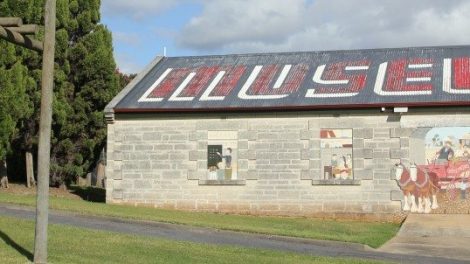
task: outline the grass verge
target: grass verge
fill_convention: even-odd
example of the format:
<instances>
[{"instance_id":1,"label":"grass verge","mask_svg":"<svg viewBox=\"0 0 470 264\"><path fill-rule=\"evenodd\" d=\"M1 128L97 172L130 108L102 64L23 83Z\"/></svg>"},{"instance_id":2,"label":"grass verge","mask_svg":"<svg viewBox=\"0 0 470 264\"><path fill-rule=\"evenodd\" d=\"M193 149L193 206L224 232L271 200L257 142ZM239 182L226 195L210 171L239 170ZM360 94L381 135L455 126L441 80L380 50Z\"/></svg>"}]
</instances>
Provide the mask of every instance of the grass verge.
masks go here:
<instances>
[{"instance_id":1,"label":"grass verge","mask_svg":"<svg viewBox=\"0 0 470 264\"><path fill-rule=\"evenodd\" d=\"M331 220L308 218L258 217L260 216L230 215L210 213L190 212L119 205L114 205L99 203L94 203L75 199L50 197L50 205L52 209L72 212L85 215L115 217L138 220L172 223L237 231L315 239L351 242L364 244L377 248L393 237L399 229L399 225L394 223L365 222L355 221ZM35 206L35 196L5 193L0 192L0 203L6 203L29 206Z\"/></svg>"},{"instance_id":2,"label":"grass verge","mask_svg":"<svg viewBox=\"0 0 470 264\"><path fill-rule=\"evenodd\" d=\"M380 263L378 262L349 258L314 257L305 255L229 246L220 246L141 237L101 231L97 231L59 225L50 225L49 232L49 263L56 263L175 263L280 263L284 264L321 263L345 264L350 263ZM6 217L0 217L0 258L3 263L26 263L32 259L34 232L34 222L26 220L22 220Z\"/></svg>"}]
</instances>

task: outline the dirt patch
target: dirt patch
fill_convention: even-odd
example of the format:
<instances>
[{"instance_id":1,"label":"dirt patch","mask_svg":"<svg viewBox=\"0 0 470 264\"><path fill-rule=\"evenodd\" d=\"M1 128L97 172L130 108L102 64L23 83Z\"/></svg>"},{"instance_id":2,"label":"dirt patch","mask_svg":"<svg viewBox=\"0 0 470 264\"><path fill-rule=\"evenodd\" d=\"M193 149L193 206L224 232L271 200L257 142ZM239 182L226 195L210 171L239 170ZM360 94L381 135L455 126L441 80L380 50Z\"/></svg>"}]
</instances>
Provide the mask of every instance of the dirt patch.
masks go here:
<instances>
[{"instance_id":1,"label":"dirt patch","mask_svg":"<svg viewBox=\"0 0 470 264\"><path fill-rule=\"evenodd\" d=\"M100 188L94 188L90 187L86 188L72 186L68 189L60 188L49 188L50 197L66 198L70 199L83 200L98 202L105 202L105 190ZM0 189L0 192L4 192L13 194L24 195L36 195L36 187L31 188L27 188L25 185L12 183L10 184L8 189Z\"/></svg>"},{"instance_id":2,"label":"dirt patch","mask_svg":"<svg viewBox=\"0 0 470 264\"><path fill-rule=\"evenodd\" d=\"M446 190L441 190L437 196L438 201L439 205L439 208L431 211L431 213L436 214L470 214L470 192L467 190L465 199L461 197L461 193L459 189L454 195L450 195Z\"/></svg>"}]
</instances>

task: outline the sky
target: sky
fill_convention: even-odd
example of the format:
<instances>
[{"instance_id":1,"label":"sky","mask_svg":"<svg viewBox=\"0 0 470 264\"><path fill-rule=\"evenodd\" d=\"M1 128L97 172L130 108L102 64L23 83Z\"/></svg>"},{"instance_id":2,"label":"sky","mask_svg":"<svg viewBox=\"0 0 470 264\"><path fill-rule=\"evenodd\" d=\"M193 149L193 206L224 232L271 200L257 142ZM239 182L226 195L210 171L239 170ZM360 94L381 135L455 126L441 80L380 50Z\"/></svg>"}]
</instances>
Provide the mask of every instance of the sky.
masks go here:
<instances>
[{"instance_id":1,"label":"sky","mask_svg":"<svg viewBox=\"0 0 470 264\"><path fill-rule=\"evenodd\" d=\"M102 0L102 22L112 31L115 56L119 69L127 73L137 73L158 55L162 55L165 46L167 56L196 56L200 55L267 52L312 51L346 49L357 49L470 44L470 1L465 0L269 0Z\"/></svg>"}]
</instances>

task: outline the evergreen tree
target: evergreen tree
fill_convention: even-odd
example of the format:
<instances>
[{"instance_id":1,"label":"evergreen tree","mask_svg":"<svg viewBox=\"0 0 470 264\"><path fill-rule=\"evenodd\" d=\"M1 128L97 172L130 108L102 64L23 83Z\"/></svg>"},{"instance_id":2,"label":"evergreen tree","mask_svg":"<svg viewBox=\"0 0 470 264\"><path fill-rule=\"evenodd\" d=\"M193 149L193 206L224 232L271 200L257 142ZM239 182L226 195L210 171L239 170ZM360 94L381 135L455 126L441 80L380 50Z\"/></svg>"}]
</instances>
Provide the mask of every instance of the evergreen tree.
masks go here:
<instances>
[{"instance_id":1,"label":"evergreen tree","mask_svg":"<svg viewBox=\"0 0 470 264\"><path fill-rule=\"evenodd\" d=\"M15 154L10 150L13 148L12 143L13 138L21 134L21 127L24 121L30 119L34 112L35 93L37 94L40 72L35 72L40 66L40 57L37 53L4 41L0 41L0 143L0 160L5 159L7 154ZM25 23L39 23L41 20L42 4L42 0L30 1L0 1L0 16L15 16L22 17ZM9 166L10 170L16 166Z\"/></svg>"},{"instance_id":2,"label":"evergreen tree","mask_svg":"<svg viewBox=\"0 0 470 264\"><path fill-rule=\"evenodd\" d=\"M86 174L93 166L105 144L106 130L103 112L105 106L119 90L119 77L115 72L116 66L113 56L112 39L111 34L107 28L99 23L100 19L100 0L57 0L56 55L55 62L52 145L51 154L51 183L56 184L69 183ZM22 81L30 86L22 88L29 100L26 107L30 111L22 111L23 115L10 118L14 121L3 122L9 126L17 127L19 131L14 146L16 152L31 151L37 147L36 141L39 116L40 91L39 86L41 73L40 68L40 57L19 47L13 47L2 42L11 49L11 61L19 61L28 68L23 73L30 79ZM0 4L1 16L19 16L29 23L40 23L43 19L42 0L27 1L9 0L2 0ZM12 131L9 135L10 139L14 135ZM0 58L0 70L2 63L2 58ZM1 142L9 142L0 138Z\"/></svg>"}]
</instances>

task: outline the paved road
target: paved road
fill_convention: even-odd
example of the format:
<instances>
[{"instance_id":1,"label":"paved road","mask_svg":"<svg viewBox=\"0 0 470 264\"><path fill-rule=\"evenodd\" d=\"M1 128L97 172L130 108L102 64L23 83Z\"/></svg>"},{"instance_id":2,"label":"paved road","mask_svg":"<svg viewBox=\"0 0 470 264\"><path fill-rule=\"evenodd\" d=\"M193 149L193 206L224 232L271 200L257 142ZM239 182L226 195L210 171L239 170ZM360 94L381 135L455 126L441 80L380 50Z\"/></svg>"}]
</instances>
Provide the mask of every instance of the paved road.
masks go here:
<instances>
[{"instance_id":1,"label":"paved road","mask_svg":"<svg viewBox=\"0 0 470 264\"><path fill-rule=\"evenodd\" d=\"M91 229L109 231L121 233L192 242L225 245L231 245L291 252L321 256L344 257L350 257L377 260L382 260L400 263L469 263L467 262L442 258L434 258L423 256L414 256L379 252L357 244L305 239L290 238L277 236L261 235L227 231L206 228L202 228L171 224L151 222L125 220L116 218L83 216L64 212L51 211L49 221L54 224L59 224ZM0 204L0 216L6 216L24 219L34 219L36 213L32 208L7 205Z\"/></svg>"}]
</instances>

